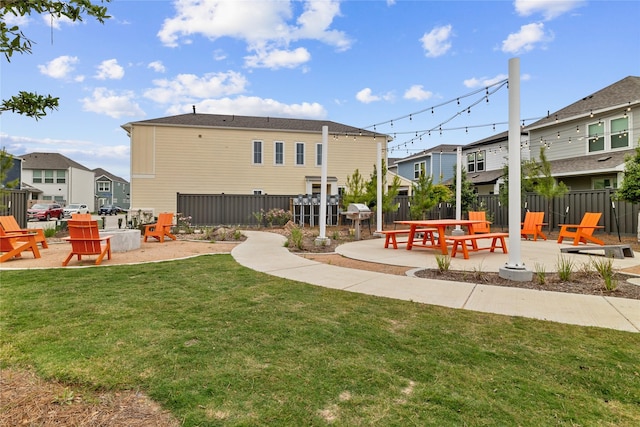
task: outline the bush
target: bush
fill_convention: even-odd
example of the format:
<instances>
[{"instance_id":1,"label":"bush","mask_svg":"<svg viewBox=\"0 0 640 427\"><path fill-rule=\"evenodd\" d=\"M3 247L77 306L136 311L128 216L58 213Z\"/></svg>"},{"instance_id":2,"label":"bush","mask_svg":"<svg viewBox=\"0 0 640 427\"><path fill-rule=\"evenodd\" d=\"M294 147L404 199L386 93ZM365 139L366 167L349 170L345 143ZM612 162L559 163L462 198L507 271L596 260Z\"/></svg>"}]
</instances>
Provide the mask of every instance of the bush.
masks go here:
<instances>
[{"instance_id":1,"label":"bush","mask_svg":"<svg viewBox=\"0 0 640 427\"><path fill-rule=\"evenodd\" d=\"M292 218L292 215L290 211L286 211L282 209L275 208L270 210L265 213L264 217L269 227L278 226L283 226L289 222Z\"/></svg>"}]
</instances>

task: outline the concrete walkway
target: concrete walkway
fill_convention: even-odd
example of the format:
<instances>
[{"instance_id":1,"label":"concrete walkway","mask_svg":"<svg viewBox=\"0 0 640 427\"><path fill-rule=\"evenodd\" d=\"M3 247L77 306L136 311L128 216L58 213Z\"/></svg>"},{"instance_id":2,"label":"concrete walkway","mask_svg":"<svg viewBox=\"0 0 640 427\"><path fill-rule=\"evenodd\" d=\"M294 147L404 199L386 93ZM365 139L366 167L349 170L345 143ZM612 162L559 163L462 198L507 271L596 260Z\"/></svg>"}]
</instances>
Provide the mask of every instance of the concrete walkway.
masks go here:
<instances>
[{"instance_id":1,"label":"concrete walkway","mask_svg":"<svg viewBox=\"0 0 640 427\"><path fill-rule=\"evenodd\" d=\"M246 231L247 241L233 249L232 256L243 266L275 276L341 290L461 309L538 319L585 326L593 326L632 332L640 332L640 300L552 292L456 282L406 277L340 267L317 262L297 256L284 247L285 237L274 233L253 231ZM345 256L361 260L419 268L436 267L434 254L432 250L384 249L382 239L371 239L340 245L336 251ZM546 272L553 272L562 247L554 241L521 241L522 263L533 272L536 264L544 265ZM495 272L509 260L508 255L483 251L471 254L469 261L458 258L452 260L451 268L472 271ZM614 259L614 268L625 268L640 264L640 254L636 253L636 258ZM569 255L577 267L588 261L588 255Z\"/></svg>"}]
</instances>

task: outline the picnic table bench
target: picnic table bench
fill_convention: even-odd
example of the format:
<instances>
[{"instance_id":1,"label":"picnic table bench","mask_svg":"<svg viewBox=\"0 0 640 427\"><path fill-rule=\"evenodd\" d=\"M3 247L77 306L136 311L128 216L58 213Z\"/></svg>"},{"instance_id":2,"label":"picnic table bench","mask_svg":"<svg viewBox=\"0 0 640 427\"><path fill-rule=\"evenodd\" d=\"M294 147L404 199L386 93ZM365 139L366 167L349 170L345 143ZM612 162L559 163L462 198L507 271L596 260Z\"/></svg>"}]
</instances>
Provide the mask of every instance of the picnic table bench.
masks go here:
<instances>
[{"instance_id":1,"label":"picnic table bench","mask_svg":"<svg viewBox=\"0 0 640 427\"><path fill-rule=\"evenodd\" d=\"M451 254L451 257L455 257L459 249L461 249L464 257L464 259L469 259L469 251L489 250L490 252L494 252L496 248L501 248L503 253L508 253L506 247L505 238L510 235L507 233L486 233L482 234L456 235L447 236L447 240L453 242L453 246ZM491 246L483 247L478 247L477 241L481 239L491 239ZM470 243L470 249L466 244Z\"/></svg>"},{"instance_id":2,"label":"picnic table bench","mask_svg":"<svg viewBox=\"0 0 640 427\"><path fill-rule=\"evenodd\" d=\"M397 229L393 230L384 230L379 233L386 235L385 236L385 243L384 248L388 248L391 242L393 249L398 249L398 243L407 243L409 240L400 241L396 240L398 235L405 235L409 236L411 231L410 229ZM415 233L421 233L423 234L422 238L417 240L422 240L422 244L426 244L426 240L430 240L431 244L435 246L435 241L434 234L438 230L435 228L419 228L415 230Z\"/></svg>"}]
</instances>

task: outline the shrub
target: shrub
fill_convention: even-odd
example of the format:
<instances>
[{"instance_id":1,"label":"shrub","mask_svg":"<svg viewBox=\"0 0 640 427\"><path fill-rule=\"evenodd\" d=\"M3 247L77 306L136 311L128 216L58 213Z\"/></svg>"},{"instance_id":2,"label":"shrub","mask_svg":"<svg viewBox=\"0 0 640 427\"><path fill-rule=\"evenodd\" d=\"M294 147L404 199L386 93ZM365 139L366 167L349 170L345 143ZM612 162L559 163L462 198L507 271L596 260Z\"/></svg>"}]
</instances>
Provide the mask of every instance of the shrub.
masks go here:
<instances>
[{"instance_id":1,"label":"shrub","mask_svg":"<svg viewBox=\"0 0 640 427\"><path fill-rule=\"evenodd\" d=\"M296 227L291 229L291 239L294 246L298 249L302 250L303 248L303 234L301 230Z\"/></svg>"},{"instance_id":2,"label":"shrub","mask_svg":"<svg viewBox=\"0 0 640 427\"><path fill-rule=\"evenodd\" d=\"M597 260L592 258L592 264L600 276L604 281L604 286L607 291L611 291L616 289L617 285L617 281L614 277L615 273L613 270L613 258L604 258L601 260Z\"/></svg>"},{"instance_id":3,"label":"shrub","mask_svg":"<svg viewBox=\"0 0 640 427\"><path fill-rule=\"evenodd\" d=\"M538 282L538 284L542 285L546 283L546 272L544 264L536 263L534 265L536 281Z\"/></svg>"},{"instance_id":4,"label":"shrub","mask_svg":"<svg viewBox=\"0 0 640 427\"><path fill-rule=\"evenodd\" d=\"M264 217L267 223L270 227L277 226L283 226L292 219L292 215L290 211L286 211L282 209L275 208L270 210L265 213Z\"/></svg>"},{"instance_id":5,"label":"shrub","mask_svg":"<svg viewBox=\"0 0 640 427\"><path fill-rule=\"evenodd\" d=\"M573 261L569 258L562 256L558 257L557 265L556 263L559 278L561 281L566 282L570 281L573 270L574 265Z\"/></svg>"},{"instance_id":6,"label":"shrub","mask_svg":"<svg viewBox=\"0 0 640 427\"><path fill-rule=\"evenodd\" d=\"M437 254L435 256L438 267L438 269L441 273L444 272L449 271L451 263L451 257L448 255L443 255Z\"/></svg>"}]
</instances>

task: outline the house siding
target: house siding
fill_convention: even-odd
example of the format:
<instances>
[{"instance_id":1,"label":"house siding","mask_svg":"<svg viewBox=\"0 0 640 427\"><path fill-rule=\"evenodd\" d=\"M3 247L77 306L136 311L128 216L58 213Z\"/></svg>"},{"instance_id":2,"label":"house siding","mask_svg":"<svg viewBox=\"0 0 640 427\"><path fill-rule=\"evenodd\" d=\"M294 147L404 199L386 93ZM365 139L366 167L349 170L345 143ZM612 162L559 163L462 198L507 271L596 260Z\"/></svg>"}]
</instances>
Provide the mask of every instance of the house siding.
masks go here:
<instances>
[{"instance_id":1,"label":"house siding","mask_svg":"<svg viewBox=\"0 0 640 427\"><path fill-rule=\"evenodd\" d=\"M160 126L133 124L131 131L132 156L131 205L135 208L152 208L156 214L162 211L176 211L176 193L241 194L251 194L255 189L270 194L303 194L307 191L305 176L321 176L321 167L315 164L315 145L322 142L321 132L315 133L256 129L212 128L164 125ZM357 169L367 180L371 174L377 158L377 143L372 137L360 136L356 140L330 136L328 142L328 175L337 178L337 186L345 186L347 177ZM284 165L274 165L275 140L284 142ZM298 142L305 143L305 165L295 165L295 147ZM253 164L253 143L257 140L262 141L262 164Z\"/></svg>"}]
</instances>

